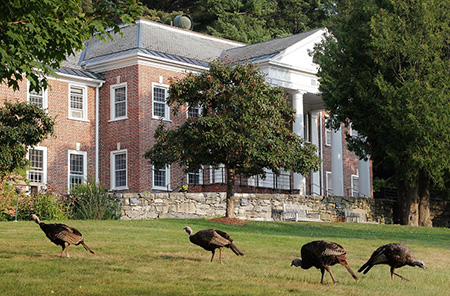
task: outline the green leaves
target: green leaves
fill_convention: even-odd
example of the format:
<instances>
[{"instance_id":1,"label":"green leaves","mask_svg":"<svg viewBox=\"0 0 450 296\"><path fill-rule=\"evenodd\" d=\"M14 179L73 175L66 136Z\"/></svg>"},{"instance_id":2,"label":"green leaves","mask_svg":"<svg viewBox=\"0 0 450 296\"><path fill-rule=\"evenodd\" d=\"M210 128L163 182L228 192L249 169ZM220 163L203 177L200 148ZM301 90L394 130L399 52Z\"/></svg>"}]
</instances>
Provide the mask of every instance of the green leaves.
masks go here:
<instances>
[{"instance_id":1,"label":"green leaves","mask_svg":"<svg viewBox=\"0 0 450 296\"><path fill-rule=\"evenodd\" d=\"M328 29L332 35L316 48L315 57L321 68L318 75L321 79L320 89L325 103L330 112L335 128L342 122L352 122L353 126L363 137L364 141L351 141L351 148L361 157L369 153L372 159L380 164L384 162L389 167L394 169L399 179L408 184L412 184L422 170L436 184L442 184L444 174L450 170L450 157L447 150L450 145L450 92L449 88L450 66L449 42L450 38L448 1L442 0L406 1L375 1L348 0L339 2L337 6L338 12Z\"/></svg>"},{"instance_id":2,"label":"green leaves","mask_svg":"<svg viewBox=\"0 0 450 296\"><path fill-rule=\"evenodd\" d=\"M153 10L146 11L145 18L164 22L168 24L173 20L173 16L185 12L192 16L194 23L194 30L216 36L247 43L255 43L299 33L312 29L325 26L325 22L333 10L334 1L328 0L315 1L301 0L216 0L177 1L143 0L143 4Z\"/></svg>"},{"instance_id":3,"label":"green leaves","mask_svg":"<svg viewBox=\"0 0 450 296\"><path fill-rule=\"evenodd\" d=\"M123 22L130 22L141 12L135 0L117 1L96 0L92 1L72 0L28 0L26 1L1 1L2 8L0 12L0 68L0 78L16 90L19 89L19 83L23 78L22 74L34 80L35 73L40 73L41 81L46 85L44 76L55 75L54 69L60 68L61 63L70 55L84 48L83 42L91 38L94 34L105 33L109 36L107 29L111 28L115 31L119 30L118 23ZM39 84L32 84L31 88L37 92L40 88ZM85 10L91 11L86 14Z\"/></svg>"},{"instance_id":4,"label":"green leaves","mask_svg":"<svg viewBox=\"0 0 450 296\"><path fill-rule=\"evenodd\" d=\"M11 103L6 101L4 107L0 108L0 146L2 153L0 153L0 178L18 168L25 166L27 162L25 158L28 147L36 145L45 139L49 135L53 135L54 127L54 120L48 116L46 112L33 104L23 103Z\"/></svg>"},{"instance_id":5,"label":"green leaves","mask_svg":"<svg viewBox=\"0 0 450 296\"><path fill-rule=\"evenodd\" d=\"M226 61L215 61L210 64L210 70L197 75L190 73L182 80L171 82L168 101L176 111L186 104L201 107L201 115L197 118L189 118L183 125L171 130L166 130L162 122L155 135L156 143L145 155L157 169L174 162L179 162L189 171L197 170L202 166L223 164L237 173L246 176L250 176L264 173L264 169L270 169L277 173L282 168L307 175L312 170L317 170L321 160L315 155L315 146L305 146L302 139L289 130L293 120L293 110L288 106L282 89L268 86L265 82L264 77L252 63L237 64Z\"/></svg>"}]
</instances>

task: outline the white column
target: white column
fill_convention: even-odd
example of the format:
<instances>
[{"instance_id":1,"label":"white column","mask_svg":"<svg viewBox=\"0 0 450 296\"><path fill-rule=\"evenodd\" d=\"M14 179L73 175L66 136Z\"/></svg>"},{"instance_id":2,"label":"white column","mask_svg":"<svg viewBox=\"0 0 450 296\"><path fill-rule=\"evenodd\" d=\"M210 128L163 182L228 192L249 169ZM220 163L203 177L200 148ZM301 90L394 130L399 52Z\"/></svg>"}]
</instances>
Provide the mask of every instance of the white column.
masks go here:
<instances>
[{"instance_id":1,"label":"white column","mask_svg":"<svg viewBox=\"0 0 450 296\"><path fill-rule=\"evenodd\" d=\"M369 160L367 160L361 159L363 160L359 160L358 166L359 172L359 185L360 193L364 195L364 196L371 197L371 193L370 174L370 165Z\"/></svg>"},{"instance_id":2,"label":"white column","mask_svg":"<svg viewBox=\"0 0 450 296\"><path fill-rule=\"evenodd\" d=\"M316 155L320 157L319 140L319 132L318 119L319 111L313 111L315 112L311 112L311 143L317 147ZM311 195L321 195L320 173L319 171L315 171L317 172L312 172L311 177Z\"/></svg>"},{"instance_id":3,"label":"white column","mask_svg":"<svg viewBox=\"0 0 450 296\"><path fill-rule=\"evenodd\" d=\"M336 131L332 129L331 138L331 150L332 156L331 154L332 162L332 194L336 196L344 196L343 174L342 141L342 136L341 127Z\"/></svg>"},{"instance_id":4,"label":"white column","mask_svg":"<svg viewBox=\"0 0 450 296\"><path fill-rule=\"evenodd\" d=\"M303 110L303 95L306 93L302 91L298 91L292 94L293 104L293 108L295 112L294 116L295 120L293 126L293 133L300 136L302 138L304 138L304 133ZM306 182L305 177L298 173L294 173L294 178L293 182L294 182L293 186L295 190L299 190L300 195L304 195L306 192Z\"/></svg>"}]
</instances>

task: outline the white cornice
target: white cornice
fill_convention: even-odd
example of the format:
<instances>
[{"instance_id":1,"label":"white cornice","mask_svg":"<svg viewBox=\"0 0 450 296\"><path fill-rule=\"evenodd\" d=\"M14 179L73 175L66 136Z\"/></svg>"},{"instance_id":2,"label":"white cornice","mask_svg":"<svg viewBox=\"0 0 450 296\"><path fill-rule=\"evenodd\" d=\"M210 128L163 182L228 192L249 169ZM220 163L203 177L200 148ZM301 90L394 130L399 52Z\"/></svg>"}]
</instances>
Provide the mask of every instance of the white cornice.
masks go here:
<instances>
[{"instance_id":1,"label":"white cornice","mask_svg":"<svg viewBox=\"0 0 450 296\"><path fill-rule=\"evenodd\" d=\"M56 72L57 77L53 76L47 77L50 79L58 80L59 81L77 83L85 85L92 87L97 87L104 83L104 80L96 79L74 75L67 74L58 72Z\"/></svg>"},{"instance_id":2,"label":"white cornice","mask_svg":"<svg viewBox=\"0 0 450 296\"><path fill-rule=\"evenodd\" d=\"M179 61L173 60L151 55L136 51L133 51L128 54L121 56L114 57L106 60L102 60L86 64L86 69L96 73L100 73L130 66L141 65L145 65L167 70L178 72L201 72L208 69L208 67L186 63Z\"/></svg>"}]
</instances>

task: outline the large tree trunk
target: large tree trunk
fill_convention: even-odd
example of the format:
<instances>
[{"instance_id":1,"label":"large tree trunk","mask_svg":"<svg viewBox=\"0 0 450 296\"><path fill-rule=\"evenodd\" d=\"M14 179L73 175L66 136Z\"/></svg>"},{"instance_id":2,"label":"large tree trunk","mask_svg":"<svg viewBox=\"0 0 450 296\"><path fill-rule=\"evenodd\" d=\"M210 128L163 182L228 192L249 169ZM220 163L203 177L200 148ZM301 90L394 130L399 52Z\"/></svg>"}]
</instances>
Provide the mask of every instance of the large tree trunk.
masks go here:
<instances>
[{"instance_id":1,"label":"large tree trunk","mask_svg":"<svg viewBox=\"0 0 450 296\"><path fill-rule=\"evenodd\" d=\"M229 218L234 218L234 205L235 175L235 169L230 168L226 167L227 175L227 185L226 206L226 217Z\"/></svg>"},{"instance_id":2,"label":"large tree trunk","mask_svg":"<svg viewBox=\"0 0 450 296\"><path fill-rule=\"evenodd\" d=\"M403 205L403 209L399 211L402 215L401 220L402 225L423 226L431 227L432 223L430 215L430 181L423 173L419 173L413 186L408 186L404 184L398 187L400 189L399 196L399 205Z\"/></svg>"},{"instance_id":3,"label":"large tree trunk","mask_svg":"<svg viewBox=\"0 0 450 296\"><path fill-rule=\"evenodd\" d=\"M403 219L403 223L401 224L405 225L418 226L419 224L419 201L418 186L417 184L413 186L405 186L404 194L406 195L405 198L405 215Z\"/></svg>"},{"instance_id":4,"label":"large tree trunk","mask_svg":"<svg viewBox=\"0 0 450 296\"><path fill-rule=\"evenodd\" d=\"M431 184L428 178L426 178L421 172L421 176L419 180L419 226L421 226L432 227L432 223L430 213L430 190Z\"/></svg>"}]
</instances>

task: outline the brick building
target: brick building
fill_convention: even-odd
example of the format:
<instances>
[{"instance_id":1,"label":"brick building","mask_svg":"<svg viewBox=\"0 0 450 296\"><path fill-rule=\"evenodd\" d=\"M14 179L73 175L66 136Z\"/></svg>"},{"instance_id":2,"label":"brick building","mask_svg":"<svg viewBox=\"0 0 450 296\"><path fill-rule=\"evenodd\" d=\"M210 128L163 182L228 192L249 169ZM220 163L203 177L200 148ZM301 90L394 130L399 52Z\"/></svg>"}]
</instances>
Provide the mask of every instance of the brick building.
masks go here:
<instances>
[{"instance_id":1,"label":"brick building","mask_svg":"<svg viewBox=\"0 0 450 296\"><path fill-rule=\"evenodd\" d=\"M258 64L269 84L283 87L297 116L292 130L318 147L318 153L323 160L321 170L306 177L288 172L280 176L275 176L269 172L265 180L255 176L248 180L238 179L239 187L237 191L246 192L289 191L304 194L351 196L372 196L371 162L359 159L346 148L345 134L353 131L343 128L335 133L325 128L326 115L321 97L318 93L317 67L307 52L322 38L323 30L316 30L252 45L247 45L145 20L138 20L135 25L122 27L123 35L114 35L114 41L105 42L95 39L87 43L86 49L77 56L67 60L59 70L57 78L50 78L50 89L37 94L28 92L26 82L22 84L19 92L14 92L4 84L0 85L1 100L27 100L47 108L49 115L56 116L56 138L50 138L28 151L32 165L28 175L32 186L47 186L60 193L66 193L72 185L82 182L89 174L115 192L172 191L185 184L191 184L190 190L203 191L224 190L224 168L206 168L196 173L184 174L177 165L156 171L142 155L153 145L153 134L161 120L170 128L182 123L189 115L185 108L174 118L166 101L170 79L183 77L186 72L197 73L208 69L208 62L226 56L232 60L241 61L248 60Z\"/></svg>"}]
</instances>

